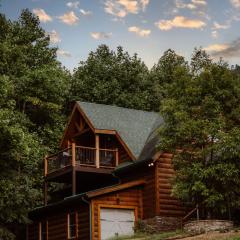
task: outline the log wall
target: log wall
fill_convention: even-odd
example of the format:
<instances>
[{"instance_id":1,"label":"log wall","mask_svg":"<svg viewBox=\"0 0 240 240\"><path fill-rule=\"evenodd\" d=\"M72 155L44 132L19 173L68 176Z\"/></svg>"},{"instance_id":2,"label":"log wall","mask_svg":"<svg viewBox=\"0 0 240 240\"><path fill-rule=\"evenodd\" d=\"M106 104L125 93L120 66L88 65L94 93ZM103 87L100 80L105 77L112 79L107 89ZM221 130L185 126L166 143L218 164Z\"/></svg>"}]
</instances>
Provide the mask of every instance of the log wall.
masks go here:
<instances>
[{"instance_id":1,"label":"log wall","mask_svg":"<svg viewBox=\"0 0 240 240\"><path fill-rule=\"evenodd\" d=\"M117 208L122 208L126 207L127 208L131 208L133 207L137 209L137 218L141 219L142 215L141 188L142 187L133 187L135 188L119 191L121 192L111 193L107 194L92 200L91 202L92 216L92 240L99 240L100 238L100 231L99 233L100 227L100 217L99 210L101 205L104 205L104 207L108 207L106 206Z\"/></svg>"},{"instance_id":2,"label":"log wall","mask_svg":"<svg viewBox=\"0 0 240 240\"><path fill-rule=\"evenodd\" d=\"M36 217L33 217L33 223L28 226L28 240L39 240L39 222L47 220L48 224L48 240L60 240L67 239L68 226L67 221L68 223L68 213L74 210L77 214L77 224L78 238L75 239L88 240L90 239L90 234L89 209L88 205L81 203L80 202L79 206L73 207L63 207L57 210L51 210L51 212L46 212L41 214L37 214Z\"/></svg>"},{"instance_id":3,"label":"log wall","mask_svg":"<svg viewBox=\"0 0 240 240\"><path fill-rule=\"evenodd\" d=\"M171 183L175 173L173 168L172 161L172 154L164 153L159 158L156 162L155 164L156 170L156 195L157 193L156 199L157 197L156 215L162 216L173 217L181 217L185 215L186 213L186 209L178 199L172 196L172 183Z\"/></svg>"},{"instance_id":4,"label":"log wall","mask_svg":"<svg viewBox=\"0 0 240 240\"><path fill-rule=\"evenodd\" d=\"M144 180L145 182L142 192L143 212L143 219L150 218L154 217L156 212L156 197L155 180L156 182L155 175L155 168L153 167L144 166L144 167L138 169L133 172L129 172L128 174L124 174L121 178L122 182L126 182L138 180Z\"/></svg>"}]
</instances>

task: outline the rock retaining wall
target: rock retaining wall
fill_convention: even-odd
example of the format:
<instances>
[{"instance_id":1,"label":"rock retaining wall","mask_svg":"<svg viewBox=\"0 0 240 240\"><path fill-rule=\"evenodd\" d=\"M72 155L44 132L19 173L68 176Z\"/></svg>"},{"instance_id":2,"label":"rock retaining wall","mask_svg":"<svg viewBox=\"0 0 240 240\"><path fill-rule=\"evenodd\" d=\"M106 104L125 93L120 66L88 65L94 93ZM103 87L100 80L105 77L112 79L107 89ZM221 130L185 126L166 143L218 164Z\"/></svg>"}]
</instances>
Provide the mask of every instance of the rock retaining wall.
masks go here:
<instances>
[{"instance_id":1,"label":"rock retaining wall","mask_svg":"<svg viewBox=\"0 0 240 240\"><path fill-rule=\"evenodd\" d=\"M198 220L200 221L195 220L197 221L192 221L185 224L184 226L184 230L190 232L207 232L219 230L229 230L233 228L233 223L232 221L224 220Z\"/></svg>"},{"instance_id":2,"label":"rock retaining wall","mask_svg":"<svg viewBox=\"0 0 240 240\"><path fill-rule=\"evenodd\" d=\"M155 217L148 219L143 220L142 222L144 230L151 233L158 232L170 231L175 230L181 228L181 218L171 217L155 216Z\"/></svg>"}]
</instances>

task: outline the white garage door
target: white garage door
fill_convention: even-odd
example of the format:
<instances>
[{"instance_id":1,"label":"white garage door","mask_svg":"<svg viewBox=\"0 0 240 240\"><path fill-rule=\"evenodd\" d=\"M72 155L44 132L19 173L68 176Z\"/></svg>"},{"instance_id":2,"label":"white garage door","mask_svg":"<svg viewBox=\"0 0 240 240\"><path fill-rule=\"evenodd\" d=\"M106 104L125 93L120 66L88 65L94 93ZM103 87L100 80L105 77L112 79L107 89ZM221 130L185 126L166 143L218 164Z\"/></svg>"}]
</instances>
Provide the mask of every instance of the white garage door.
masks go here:
<instances>
[{"instance_id":1,"label":"white garage door","mask_svg":"<svg viewBox=\"0 0 240 240\"><path fill-rule=\"evenodd\" d=\"M134 231L134 227L135 217L134 210L126 209L105 208L101 208L100 213L101 233L101 240L103 240L122 235L133 235Z\"/></svg>"}]
</instances>

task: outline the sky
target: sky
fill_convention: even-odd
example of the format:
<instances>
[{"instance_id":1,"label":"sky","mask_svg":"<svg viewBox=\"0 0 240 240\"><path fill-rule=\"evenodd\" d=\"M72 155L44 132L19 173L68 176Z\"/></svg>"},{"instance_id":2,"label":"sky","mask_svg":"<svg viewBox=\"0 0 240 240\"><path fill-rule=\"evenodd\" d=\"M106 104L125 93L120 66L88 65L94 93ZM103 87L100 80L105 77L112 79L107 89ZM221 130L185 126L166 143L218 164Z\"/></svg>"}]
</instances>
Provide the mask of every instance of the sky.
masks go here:
<instances>
[{"instance_id":1,"label":"sky","mask_svg":"<svg viewBox=\"0 0 240 240\"><path fill-rule=\"evenodd\" d=\"M57 56L61 63L71 71L78 66L78 63L87 59L89 52L96 50L97 46L101 44L107 44L111 49L116 50L116 47L120 45L131 54L137 53L150 69L159 59L166 50L170 48L189 60L195 47L202 47L217 61L221 56L231 64L240 64L240 0L84 0L74 1L66 0L1 0L0 12L5 14L8 19L15 20L19 17L22 9L27 8L39 17L41 25L50 36L52 46L58 46Z\"/></svg>"}]
</instances>

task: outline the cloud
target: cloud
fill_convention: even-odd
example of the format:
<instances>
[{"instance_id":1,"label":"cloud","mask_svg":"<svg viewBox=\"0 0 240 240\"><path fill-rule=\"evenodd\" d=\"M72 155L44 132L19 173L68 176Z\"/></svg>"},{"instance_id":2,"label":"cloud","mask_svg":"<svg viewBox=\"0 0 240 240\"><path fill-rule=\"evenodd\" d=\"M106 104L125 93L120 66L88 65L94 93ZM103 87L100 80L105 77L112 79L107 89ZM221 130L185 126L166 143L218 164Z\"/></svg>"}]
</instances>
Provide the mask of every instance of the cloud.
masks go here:
<instances>
[{"instance_id":1,"label":"cloud","mask_svg":"<svg viewBox=\"0 0 240 240\"><path fill-rule=\"evenodd\" d=\"M104 4L104 6L105 12L106 12L117 17L122 18L126 16L128 14L138 14L140 10L141 11L145 11L146 8L150 1L151 0L106 0Z\"/></svg>"},{"instance_id":2,"label":"cloud","mask_svg":"<svg viewBox=\"0 0 240 240\"><path fill-rule=\"evenodd\" d=\"M230 43L221 44L217 44L211 45L205 48L205 50L210 52L212 56L216 57L233 58L240 57L240 37Z\"/></svg>"},{"instance_id":3,"label":"cloud","mask_svg":"<svg viewBox=\"0 0 240 240\"><path fill-rule=\"evenodd\" d=\"M150 1L151 0L142 0L140 1L142 6L142 11L145 11L146 8Z\"/></svg>"},{"instance_id":4,"label":"cloud","mask_svg":"<svg viewBox=\"0 0 240 240\"><path fill-rule=\"evenodd\" d=\"M36 8L38 9L34 9L32 10L34 14L38 16L40 21L45 23L48 22L52 21L52 17L46 13L44 9Z\"/></svg>"},{"instance_id":5,"label":"cloud","mask_svg":"<svg viewBox=\"0 0 240 240\"><path fill-rule=\"evenodd\" d=\"M59 33L54 30L53 29L50 33L49 31L50 42L54 44L61 42L60 36Z\"/></svg>"},{"instance_id":6,"label":"cloud","mask_svg":"<svg viewBox=\"0 0 240 240\"><path fill-rule=\"evenodd\" d=\"M230 25L229 23L225 24L219 24L219 23L215 21L213 24L213 28L211 29L227 29L231 26Z\"/></svg>"},{"instance_id":7,"label":"cloud","mask_svg":"<svg viewBox=\"0 0 240 240\"><path fill-rule=\"evenodd\" d=\"M199 5L203 6L207 5L207 4L206 0L192 0L192 3L196 5Z\"/></svg>"},{"instance_id":8,"label":"cloud","mask_svg":"<svg viewBox=\"0 0 240 240\"><path fill-rule=\"evenodd\" d=\"M107 39L111 37L112 35L112 33L98 32L91 32L90 34L92 38L96 39L97 40L103 39Z\"/></svg>"},{"instance_id":9,"label":"cloud","mask_svg":"<svg viewBox=\"0 0 240 240\"><path fill-rule=\"evenodd\" d=\"M218 32L215 30L211 32L212 37L214 38L218 38Z\"/></svg>"},{"instance_id":10,"label":"cloud","mask_svg":"<svg viewBox=\"0 0 240 240\"><path fill-rule=\"evenodd\" d=\"M58 56L67 57L71 57L71 56L70 52L60 49L57 50L57 54Z\"/></svg>"},{"instance_id":11,"label":"cloud","mask_svg":"<svg viewBox=\"0 0 240 240\"><path fill-rule=\"evenodd\" d=\"M207 5L207 0L175 0L175 6L170 13L175 14L179 12L179 9L186 9L190 10L192 14L197 15L197 16L207 18L205 19L210 20L210 16L206 13L207 9L206 7Z\"/></svg>"},{"instance_id":12,"label":"cloud","mask_svg":"<svg viewBox=\"0 0 240 240\"><path fill-rule=\"evenodd\" d=\"M233 6L233 7L238 8L240 8L240 0L230 0L230 1Z\"/></svg>"},{"instance_id":13,"label":"cloud","mask_svg":"<svg viewBox=\"0 0 240 240\"><path fill-rule=\"evenodd\" d=\"M58 17L62 22L68 25L74 25L78 23L79 19L75 14L73 11L69 11L71 12L66 13L63 15Z\"/></svg>"},{"instance_id":14,"label":"cloud","mask_svg":"<svg viewBox=\"0 0 240 240\"><path fill-rule=\"evenodd\" d=\"M70 8L73 8L78 9L80 4L80 2L78 1L74 1L76 2L67 2L66 6Z\"/></svg>"},{"instance_id":15,"label":"cloud","mask_svg":"<svg viewBox=\"0 0 240 240\"><path fill-rule=\"evenodd\" d=\"M227 29L231 27L231 20L228 20L225 24L221 24L215 21L214 20L213 25L211 29L212 29L212 33L211 34L213 38L218 38L218 30L225 29Z\"/></svg>"},{"instance_id":16,"label":"cloud","mask_svg":"<svg viewBox=\"0 0 240 240\"><path fill-rule=\"evenodd\" d=\"M140 37L144 37L148 36L151 32L151 30L147 29L142 29L138 27L134 26L130 27L128 29L129 32L133 32L140 36Z\"/></svg>"},{"instance_id":17,"label":"cloud","mask_svg":"<svg viewBox=\"0 0 240 240\"><path fill-rule=\"evenodd\" d=\"M92 12L90 11L85 11L84 9L80 9L80 13L85 16L92 15Z\"/></svg>"},{"instance_id":18,"label":"cloud","mask_svg":"<svg viewBox=\"0 0 240 240\"><path fill-rule=\"evenodd\" d=\"M200 20L196 19L190 19L183 16L177 16L171 20L161 20L155 23L155 24L159 29L167 31L173 28L182 28L197 29L202 28L207 25L206 24L206 23Z\"/></svg>"},{"instance_id":19,"label":"cloud","mask_svg":"<svg viewBox=\"0 0 240 240\"><path fill-rule=\"evenodd\" d=\"M185 3L181 0L176 0L176 6L177 8L181 8L196 9L197 8L194 4L190 3Z\"/></svg>"},{"instance_id":20,"label":"cloud","mask_svg":"<svg viewBox=\"0 0 240 240\"><path fill-rule=\"evenodd\" d=\"M228 48L228 45L226 44L214 44L210 45L207 47L203 49L209 52L217 52L222 51Z\"/></svg>"},{"instance_id":21,"label":"cloud","mask_svg":"<svg viewBox=\"0 0 240 240\"><path fill-rule=\"evenodd\" d=\"M206 6L207 4L206 0L191 0L188 4L187 2L186 4L184 0L176 0L175 2L176 8L186 8L192 10L196 9L200 7Z\"/></svg>"}]
</instances>

